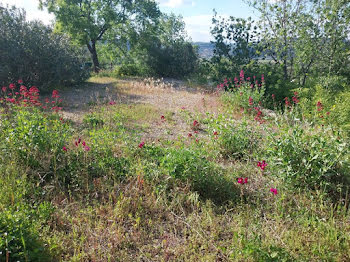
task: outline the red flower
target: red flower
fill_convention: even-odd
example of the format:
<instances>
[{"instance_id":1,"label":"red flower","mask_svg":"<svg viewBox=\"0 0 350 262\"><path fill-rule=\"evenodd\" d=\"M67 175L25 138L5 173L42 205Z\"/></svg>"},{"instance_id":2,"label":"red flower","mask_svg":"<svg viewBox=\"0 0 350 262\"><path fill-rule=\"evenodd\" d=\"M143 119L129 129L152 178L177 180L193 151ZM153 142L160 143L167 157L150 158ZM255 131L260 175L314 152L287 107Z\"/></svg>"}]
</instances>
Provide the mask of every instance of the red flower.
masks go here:
<instances>
[{"instance_id":1,"label":"red flower","mask_svg":"<svg viewBox=\"0 0 350 262\"><path fill-rule=\"evenodd\" d=\"M190 133L188 133L188 137L192 137L193 135Z\"/></svg>"},{"instance_id":2,"label":"red flower","mask_svg":"<svg viewBox=\"0 0 350 262\"><path fill-rule=\"evenodd\" d=\"M86 145L86 142L84 141L83 140L82 144L85 148Z\"/></svg>"},{"instance_id":3,"label":"red flower","mask_svg":"<svg viewBox=\"0 0 350 262\"><path fill-rule=\"evenodd\" d=\"M249 105L252 106L253 104L253 100L250 96L249 98Z\"/></svg>"},{"instance_id":4,"label":"red flower","mask_svg":"<svg viewBox=\"0 0 350 262\"><path fill-rule=\"evenodd\" d=\"M275 195L279 194L278 193L277 189L275 188L271 188L270 191L271 192Z\"/></svg>"},{"instance_id":5,"label":"red flower","mask_svg":"<svg viewBox=\"0 0 350 262\"><path fill-rule=\"evenodd\" d=\"M198 126L199 122L196 120L194 120L193 125L194 127Z\"/></svg>"},{"instance_id":6,"label":"red flower","mask_svg":"<svg viewBox=\"0 0 350 262\"><path fill-rule=\"evenodd\" d=\"M289 98L287 97L284 98L285 102L285 106L288 107L290 106Z\"/></svg>"},{"instance_id":7,"label":"red flower","mask_svg":"<svg viewBox=\"0 0 350 262\"><path fill-rule=\"evenodd\" d=\"M63 149L63 151L67 152L68 150L64 145L62 149Z\"/></svg>"},{"instance_id":8,"label":"red flower","mask_svg":"<svg viewBox=\"0 0 350 262\"><path fill-rule=\"evenodd\" d=\"M274 100L275 99L275 95L273 93L272 95L272 99Z\"/></svg>"},{"instance_id":9,"label":"red flower","mask_svg":"<svg viewBox=\"0 0 350 262\"><path fill-rule=\"evenodd\" d=\"M81 138L78 139L78 144L82 143L81 142Z\"/></svg>"},{"instance_id":10,"label":"red flower","mask_svg":"<svg viewBox=\"0 0 350 262\"><path fill-rule=\"evenodd\" d=\"M141 148L143 148L145 144L145 142L141 142L138 147Z\"/></svg>"},{"instance_id":11,"label":"red flower","mask_svg":"<svg viewBox=\"0 0 350 262\"><path fill-rule=\"evenodd\" d=\"M218 134L217 130L216 132L215 130L213 133L214 136L217 136Z\"/></svg>"},{"instance_id":12,"label":"red flower","mask_svg":"<svg viewBox=\"0 0 350 262\"><path fill-rule=\"evenodd\" d=\"M163 114L161 117L161 120L165 120L165 116Z\"/></svg>"},{"instance_id":13,"label":"red flower","mask_svg":"<svg viewBox=\"0 0 350 262\"><path fill-rule=\"evenodd\" d=\"M11 83L9 86L9 89L13 90L14 88L15 90L15 84Z\"/></svg>"},{"instance_id":14,"label":"red flower","mask_svg":"<svg viewBox=\"0 0 350 262\"><path fill-rule=\"evenodd\" d=\"M5 93L7 91L7 87L3 86L5 87L2 87L2 91Z\"/></svg>"},{"instance_id":15,"label":"red flower","mask_svg":"<svg viewBox=\"0 0 350 262\"><path fill-rule=\"evenodd\" d=\"M327 114L328 117L330 114L330 112L325 113Z\"/></svg>"},{"instance_id":16,"label":"red flower","mask_svg":"<svg viewBox=\"0 0 350 262\"><path fill-rule=\"evenodd\" d=\"M115 105L117 103L115 101L111 101L110 100L109 105Z\"/></svg>"},{"instance_id":17,"label":"red flower","mask_svg":"<svg viewBox=\"0 0 350 262\"><path fill-rule=\"evenodd\" d=\"M18 82L18 84L23 84L23 80L19 79Z\"/></svg>"},{"instance_id":18,"label":"red flower","mask_svg":"<svg viewBox=\"0 0 350 262\"><path fill-rule=\"evenodd\" d=\"M323 109L323 105L319 100L317 103L317 111L322 111Z\"/></svg>"},{"instance_id":19,"label":"red flower","mask_svg":"<svg viewBox=\"0 0 350 262\"><path fill-rule=\"evenodd\" d=\"M90 151L90 147L88 146L84 146L84 151Z\"/></svg>"},{"instance_id":20,"label":"red flower","mask_svg":"<svg viewBox=\"0 0 350 262\"><path fill-rule=\"evenodd\" d=\"M261 168L262 171L264 171L267 165L267 164L264 159L261 163L260 160L257 165L257 166Z\"/></svg>"},{"instance_id":21,"label":"red flower","mask_svg":"<svg viewBox=\"0 0 350 262\"><path fill-rule=\"evenodd\" d=\"M243 178L241 177L237 179L237 183L240 184L247 184L248 182L248 178Z\"/></svg>"},{"instance_id":22,"label":"red flower","mask_svg":"<svg viewBox=\"0 0 350 262\"><path fill-rule=\"evenodd\" d=\"M52 98L59 98L60 97L57 90L53 90L52 94Z\"/></svg>"}]
</instances>

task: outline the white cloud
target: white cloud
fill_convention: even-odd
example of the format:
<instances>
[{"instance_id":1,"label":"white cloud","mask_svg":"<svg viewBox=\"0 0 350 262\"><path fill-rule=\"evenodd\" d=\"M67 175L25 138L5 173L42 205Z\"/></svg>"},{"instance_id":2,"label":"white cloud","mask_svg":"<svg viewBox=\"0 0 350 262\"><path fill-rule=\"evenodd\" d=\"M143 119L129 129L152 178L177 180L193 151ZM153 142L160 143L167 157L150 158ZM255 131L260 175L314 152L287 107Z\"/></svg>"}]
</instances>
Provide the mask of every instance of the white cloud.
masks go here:
<instances>
[{"instance_id":1,"label":"white cloud","mask_svg":"<svg viewBox=\"0 0 350 262\"><path fill-rule=\"evenodd\" d=\"M26 16L28 21L37 20L41 20L44 24L49 24L53 21L54 17L53 15L48 13L47 10L39 10L38 5L39 7L39 1L37 0L1 0L1 4L5 6L7 5L12 6L14 5L18 8L23 8L26 12Z\"/></svg>"},{"instance_id":2,"label":"white cloud","mask_svg":"<svg viewBox=\"0 0 350 262\"><path fill-rule=\"evenodd\" d=\"M195 42L208 42L211 40L213 40L210 31L211 31L213 14L209 14L211 15L198 15L194 16L184 17L184 20L188 34L192 39ZM226 15L219 15L222 17L227 18L230 16Z\"/></svg>"},{"instance_id":3,"label":"white cloud","mask_svg":"<svg viewBox=\"0 0 350 262\"><path fill-rule=\"evenodd\" d=\"M191 0L159 0L160 5L165 7L176 8L183 6L192 5L190 6L195 6L195 2Z\"/></svg>"}]
</instances>

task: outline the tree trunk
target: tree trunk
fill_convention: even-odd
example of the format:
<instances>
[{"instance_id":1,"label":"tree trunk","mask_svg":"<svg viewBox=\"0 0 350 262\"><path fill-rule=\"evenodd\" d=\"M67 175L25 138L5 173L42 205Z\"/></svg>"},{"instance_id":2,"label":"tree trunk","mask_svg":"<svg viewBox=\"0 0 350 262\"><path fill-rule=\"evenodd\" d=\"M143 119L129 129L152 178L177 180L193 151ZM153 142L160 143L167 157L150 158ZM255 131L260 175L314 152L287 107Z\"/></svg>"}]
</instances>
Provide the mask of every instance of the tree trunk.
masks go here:
<instances>
[{"instance_id":1,"label":"tree trunk","mask_svg":"<svg viewBox=\"0 0 350 262\"><path fill-rule=\"evenodd\" d=\"M96 74L97 73L100 71L100 66L97 53L96 48L96 41L91 41L91 45L89 42L87 45L88 48L90 52L94 66L94 70Z\"/></svg>"}]
</instances>

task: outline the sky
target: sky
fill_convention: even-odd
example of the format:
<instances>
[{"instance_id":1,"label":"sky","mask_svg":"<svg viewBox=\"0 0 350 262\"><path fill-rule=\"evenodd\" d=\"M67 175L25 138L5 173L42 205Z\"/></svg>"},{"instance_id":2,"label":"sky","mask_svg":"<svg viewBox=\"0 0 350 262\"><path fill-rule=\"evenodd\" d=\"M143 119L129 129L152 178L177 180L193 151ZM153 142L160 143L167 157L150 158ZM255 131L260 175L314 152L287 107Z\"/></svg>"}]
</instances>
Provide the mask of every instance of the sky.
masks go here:
<instances>
[{"instance_id":1,"label":"sky","mask_svg":"<svg viewBox=\"0 0 350 262\"><path fill-rule=\"evenodd\" d=\"M160 10L166 13L174 13L182 16L185 23L187 32L192 41L197 42L209 42L211 39L210 32L211 22L213 15L213 8L217 11L218 15L225 17L232 16L246 18L250 16L254 17L253 10L242 0L156 0L159 2ZM37 19L42 20L45 24L49 24L53 21L54 17L46 11L40 11L38 8L38 4L39 0L0 0L0 3L4 5L15 5L16 7L25 8L28 20L33 20Z\"/></svg>"}]
</instances>

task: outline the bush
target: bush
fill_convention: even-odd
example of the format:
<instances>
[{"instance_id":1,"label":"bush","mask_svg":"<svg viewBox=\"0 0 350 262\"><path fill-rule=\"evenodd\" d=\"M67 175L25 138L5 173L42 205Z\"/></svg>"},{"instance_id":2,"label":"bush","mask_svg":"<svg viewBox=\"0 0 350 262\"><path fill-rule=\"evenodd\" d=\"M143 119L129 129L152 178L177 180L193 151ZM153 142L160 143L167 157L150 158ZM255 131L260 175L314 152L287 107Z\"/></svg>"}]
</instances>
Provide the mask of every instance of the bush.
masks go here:
<instances>
[{"instance_id":1,"label":"bush","mask_svg":"<svg viewBox=\"0 0 350 262\"><path fill-rule=\"evenodd\" d=\"M225 102L235 107L252 110L255 107L259 107L263 101L263 99L265 92L265 87L264 76L262 76L261 83L256 79L252 79L249 77L245 78L243 69L240 74L240 80L236 77L233 79L225 79L224 83L219 84L218 87L219 88L229 92L225 92L222 97Z\"/></svg>"},{"instance_id":2,"label":"bush","mask_svg":"<svg viewBox=\"0 0 350 262\"><path fill-rule=\"evenodd\" d=\"M82 54L82 50L73 47L69 40L66 36L53 33L52 29L37 21L33 22L26 22L24 12L15 8L0 8L0 33L2 37L0 39L0 59L2 62L0 65L0 84L4 85L15 81L22 78L27 84L39 86L44 90L63 85L70 85L82 81L88 77L88 72L82 68L84 61Z\"/></svg>"},{"instance_id":3,"label":"bush","mask_svg":"<svg viewBox=\"0 0 350 262\"><path fill-rule=\"evenodd\" d=\"M301 92L301 102L300 104L304 115L309 119L311 119L315 122L322 124L332 124L342 128L350 134L350 89L344 78L335 76L336 77L326 77L320 78L318 82L307 89L303 89Z\"/></svg>"},{"instance_id":4,"label":"bush","mask_svg":"<svg viewBox=\"0 0 350 262\"><path fill-rule=\"evenodd\" d=\"M271 162L271 169L275 175L282 179L287 185L298 188L307 189L320 189L329 192L334 192L340 187L342 187L350 182L349 142L345 139L341 139L341 134L335 133L326 129L315 132L315 130L305 130L299 126L288 126L288 128L281 130L279 134L272 134L268 139L268 143L265 157Z\"/></svg>"}]
</instances>

